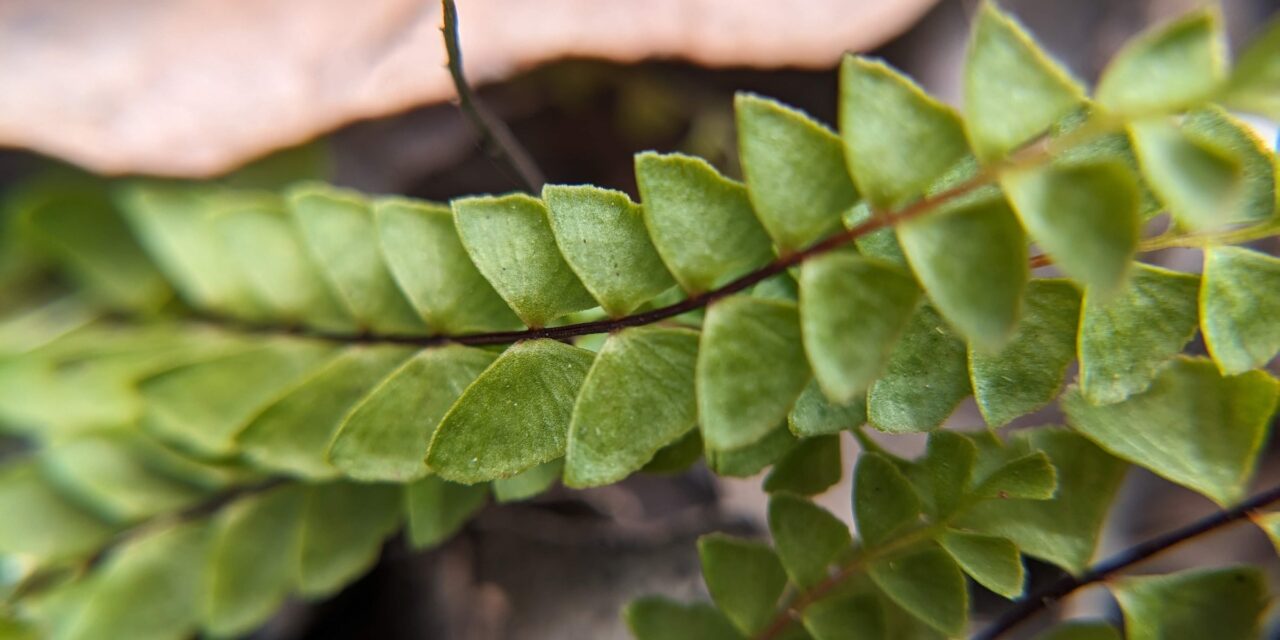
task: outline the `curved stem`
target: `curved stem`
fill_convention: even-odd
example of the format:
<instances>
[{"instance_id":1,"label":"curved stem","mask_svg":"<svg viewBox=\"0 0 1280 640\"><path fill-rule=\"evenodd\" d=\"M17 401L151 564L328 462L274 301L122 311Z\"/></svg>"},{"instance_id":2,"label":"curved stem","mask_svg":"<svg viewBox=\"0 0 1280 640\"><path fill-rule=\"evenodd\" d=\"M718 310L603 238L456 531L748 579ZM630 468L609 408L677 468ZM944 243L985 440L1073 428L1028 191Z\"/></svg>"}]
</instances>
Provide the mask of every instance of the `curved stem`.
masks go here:
<instances>
[{"instance_id":1,"label":"curved stem","mask_svg":"<svg viewBox=\"0 0 1280 640\"><path fill-rule=\"evenodd\" d=\"M251 333L292 334L348 343L373 344L396 344L423 348L451 343L475 346L506 344L533 339L565 340L579 336L617 331L631 327L647 325L703 308L720 299L743 291L767 279L869 234L918 217L954 199L967 194L989 183L991 179L989 173L983 173L955 187L918 201L890 214L875 216L854 227L825 239L799 252L781 257L716 289L692 296L670 305L622 317L543 328L455 335L409 336L335 333L254 323L218 316L201 316L207 321ZM1202 246L1206 243L1200 235L1153 239L1140 245L1137 253L1144 254L1172 247ZM1280 227L1269 226L1240 230L1218 239L1225 244L1280 236ZM1052 257L1042 253L1030 257L1028 266L1032 269L1053 265Z\"/></svg>"},{"instance_id":2,"label":"curved stem","mask_svg":"<svg viewBox=\"0 0 1280 640\"><path fill-rule=\"evenodd\" d=\"M973 636L970 640L994 640L1054 602L1083 587L1105 579L1176 545L1246 518L1253 512L1280 501L1280 486L1275 486L1227 510L1221 511L1171 532L1143 542L1091 567L1079 576L1069 575L1025 597L987 628ZM817 585L796 595L753 640L776 640L792 623L801 620L805 609L828 594L871 562L930 538L948 523L944 521L919 528L881 547L860 553Z\"/></svg>"},{"instance_id":3,"label":"curved stem","mask_svg":"<svg viewBox=\"0 0 1280 640\"><path fill-rule=\"evenodd\" d=\"M181 523L211 515L237 499L267 491L290 481L284 477L272 477L257 483L234 486L214 494L200 502L173 513L159 514L126 527L107 540L82 562L73 567L62 565L38 570L24 577L0 602L0 608L11 606L22 598L39 591L52 582L59 575L80 575L98 566L109 553L148 528L164 522Z\"/></svg>"},{"instance_id":4,"label":"curved stem","mask_svg":"<svg viewBox=\"0 0 1280 640\"><path fill-rule=\"evenodd\" d=\"M229 504L241 498L265 492L292 481L284 476L274 476L256 483L233 486L213 494L206 499L173 513L160 514L139 522L121 531L108 541L89 558L86 567L91 568L100 562L108 552L147 528L160 523L181 523L199 519L216 513Z\"/></svg>"},{"instance_id":5,"label":"curved stem","mask_svg":"<svg viewBox=\"0 0 1280 640\"><path fill-rule=\"evenodd\" d=\"M460 108L480 134L488 147L514 170L529 192L535 194L539 193L545 181L544 175L530 154L518 140L507 125L483 104L473 92L464 75L458 31L458 15L454 0L442 0L444 23L442 28L448 59L448 67L458 96Z\"/></svg>"},{"instance_id":6,"label":"curved stem","mask_svg":"<svg viewBox=\"0 0 1280 640\"><path fill-rule=\"evenodd\" d=\"M1079 576L1069 575L1025 597L988 627L973 636L971 640L994 640L1057 601L1083 587L1106 579L1174 546L1249 517L1252 512L1280 501L1280 486L1275 486L1229 509L1221 511L1173 531L1141 543L1092 566Z\"/></svg>"},{"instance_id":7,"label":"curved stem","mask_svg":"<svg viewBox=\"0 0 1280 640\"><path fill-rule=\"evenodd\" d=\"M219 324L233 324L241 331L276 333L285 332L350 343L400 344L408 346L427 347L450 343L478 346L504 344L533 339L548 339L563 340L583 335L614 332L625 328L651 324L702 308L720 299L742 291L815 257L825 254L861 237L921 216L943 204L967 194L989 183L990 175L984 172L954 187L917 201L892 213L874 216L854 227L820 241L801 251L781 257L716 289L692 296L671 305L623 317L544 328L456 335L406 336L363 334L355 335L284 329L274 325L259 325L221 318L209 318Z\"/></svg>"},{"instance_id":8,"label":"curved stem","mask_svg":"<svg viewBox=\"0 0 1280 640\"><path fill-rule=\"evenodd\" d=\"M565 340L584 335L614 332L625 328L651 324L702 308L722 298L737 293L813 258L827 253L871 233L912 220L991 183L1005 170L1030 168L1039 165L1070 148L1111 130L1116 126L1114 122L1103 119L1056 138L1049 138L1047 133L1016 150L1000 164L982 169L970 178L942 191L924 197L891 212L876 213L864 222L819 241L801 251L783 256L716 289L694 295L673 304L623 317L550 327L510 331L452 335L404 336L378 334L342 334L273 325L263 325L219 317L206 318L219 324L233 325L244 332L289 333L348 343L397 344L422 348L450 343L477 346L504 344L533 339ZM475 103L463 77L457 39L457 15L453 0L442 0L444 4L446 43L450 51L450 68L454 72L464 109ZM1033 257L1032 268L1051 264L1048 256Z\"/></svg>"}]
</instances>

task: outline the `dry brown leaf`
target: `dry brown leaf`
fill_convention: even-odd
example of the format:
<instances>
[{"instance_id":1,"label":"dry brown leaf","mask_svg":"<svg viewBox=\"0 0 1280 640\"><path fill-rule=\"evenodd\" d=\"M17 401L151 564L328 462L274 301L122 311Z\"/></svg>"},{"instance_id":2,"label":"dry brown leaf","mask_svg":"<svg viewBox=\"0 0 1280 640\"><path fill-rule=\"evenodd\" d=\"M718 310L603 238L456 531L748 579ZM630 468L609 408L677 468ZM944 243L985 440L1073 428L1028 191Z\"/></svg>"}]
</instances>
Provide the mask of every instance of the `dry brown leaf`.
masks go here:
<instances>
[{"instance_id":1,"label":"dry brown leaf","mask_svg":"<svg viewBox=\"0 0 1280 640\"><path fill-rule=\"evenodd\" d=\"M0 144L34 149L104 173L136 172L193 177L220 173L258 155L305 140L353 120L379 116L452 97L440 32L440 5L434 0L8 0L0 4ZM544 61L567 57L592 57L626 62L647 58L679 58L710 66L829 66L846 50L866 50L904 29L937 0L459 0L465 65L471 80L477 84L503 78Z\"/></svg>"}]
</instances>

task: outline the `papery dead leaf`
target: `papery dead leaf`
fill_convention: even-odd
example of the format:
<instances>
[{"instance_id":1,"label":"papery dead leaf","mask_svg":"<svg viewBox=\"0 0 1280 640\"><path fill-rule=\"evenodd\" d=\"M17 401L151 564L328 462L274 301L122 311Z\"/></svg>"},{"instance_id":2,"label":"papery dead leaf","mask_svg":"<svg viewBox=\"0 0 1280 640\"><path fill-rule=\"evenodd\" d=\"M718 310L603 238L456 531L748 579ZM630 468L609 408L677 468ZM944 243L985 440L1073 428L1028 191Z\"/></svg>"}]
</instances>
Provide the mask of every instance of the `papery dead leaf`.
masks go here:
<instances>
[{"instance_id":1,"label":"papery dead leaf","mask_svg":"<svg viewBox=\"0 0 1280 640\"><path fill-rule=\"evenodd\" d=\"M433 0L170 0L159 2L128 0L10 0L0 4L0 144L30 148L105 173L142 173L195 177L218 174L256 156L315 137L353 120L380 116L453 97L440 34L440 4ZM497 80L547 60L587 56L626 62L649 58L678 58L709 66L830 66L844 50L866 50L906 28L937 0L460 0L461 34L467 71L474 84Z\"/></svg>"}]
</instances>

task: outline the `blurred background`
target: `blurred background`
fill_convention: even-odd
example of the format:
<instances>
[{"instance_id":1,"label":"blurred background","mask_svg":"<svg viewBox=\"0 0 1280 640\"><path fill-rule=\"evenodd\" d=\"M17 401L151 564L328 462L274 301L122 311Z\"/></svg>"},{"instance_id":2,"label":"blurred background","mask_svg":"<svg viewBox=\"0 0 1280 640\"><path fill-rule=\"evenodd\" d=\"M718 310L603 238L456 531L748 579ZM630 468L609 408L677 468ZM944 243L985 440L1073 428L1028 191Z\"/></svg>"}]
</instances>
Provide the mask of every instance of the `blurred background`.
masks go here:
<instances>
[{"instance_id":1,"label":"blurred background","mask_svg":"<svg viewBox=\"0 0 1280 640\"><path fill-rule=\"evenodd\" d=\"M0 3L0 146L0 195L55 167L70 165L101 175L157 175L180 179L210 179L272 154L343 186L442 201L466 194L514 191L521 185L511 170L486 150L455 104L439 30L440 6L430 0L6 0ZM635 193L631 155L649 149L700 154L730 176L738 175L732 106L734 91L750 91L777 98L835 126L836 66L844 51L872 52L907 72L943 100L958 105L963 50L976 0L458 0L465 69L486 103L510 126L552 183L591 183ZM513 638L627 638L618 614L624 602L644 593L662 593L675 598L703 597L694 539L710 529L763 535L765 502L758 480L716 479L699 467L677 476L638 475L619 485L586 491L554 490L530 502L487 507L456 539L432 553L416 554L393 542L374 571L328 603L291 602L256 638ZM1077 76L1092 83L1118 46L1138 31L1201 4L1192 0L1004 0L1000 4L1018 17ZM1213 511L1208 500L1134 470L1104 540L1103 555ZM1163 556L1149 567L1161 570L1245 560L1276 568L1267 539L1246 524ZM1280 8L1276 0L1226 0L1221 3L1233 43L1239 45ZM1057 614L1115 614L1108 596L1098 588L1077 595ZM829 491L820 501L848 520L848 484ZM1006 605L992 594L977 595L977 623ZM951 419L957 427L982 425L970 402ZM1197 269L1194 255L1174 253L1157 258L1183 269ZM1263 464L1259 485L1280 482L1280 464ZM897 436L884 444L907 453L921 443ZM1031 584L1057 578L1056 570L1037 564ZM1254 122L1263 139L1276 140L1275 124ZM1054 420L1052 409L1017 424ZM0 290L0 308L17 293Z\"/></svg>"}]
</instances>

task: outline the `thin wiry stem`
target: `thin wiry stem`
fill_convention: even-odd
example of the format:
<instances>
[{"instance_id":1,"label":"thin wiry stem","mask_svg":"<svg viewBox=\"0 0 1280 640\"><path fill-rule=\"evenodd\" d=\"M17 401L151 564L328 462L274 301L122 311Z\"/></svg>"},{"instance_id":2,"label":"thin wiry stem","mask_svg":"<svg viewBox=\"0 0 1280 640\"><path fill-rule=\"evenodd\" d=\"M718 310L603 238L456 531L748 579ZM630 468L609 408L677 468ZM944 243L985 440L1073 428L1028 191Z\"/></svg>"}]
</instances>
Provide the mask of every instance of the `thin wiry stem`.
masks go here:
<instances>
[{"instance_id":1,"label":"thin wiry stem","mask_svg":"<svg viewBox=\"0 0 1280 640\"><path fill-rule=\"evenodd\" d=\"M162 522L169 523L181 523L196 520L216 514L223 508L239 499L266 492L290 482L290 478L276 476L255 483L234 486L218 492L199 502L173 513L161 514L122 531L109 541L91 557L88 563L89 567L96 566L110 551L146 529Z\"/></svg>"},{"instance_id":2,"label":"thin wiry stem","mask_svg":"<svg viewBox=\"0 0 1280 640\"><path fill-rule=\"evenodd\" d=\"M1258 494L1230 509L1219 512L1173 531L1133 546L1093 566L1079 576L1069 575L1025 597L988 627L972 637L971 640L994 640L1056 601L1083 587L1106 579L1174 546L1247 518L1254 512L1280 501L1280 485ZM921 528L885 547L872 551L870 555L859 555L812 588L796 595L753 640L776 640L792 625L802 619L805 609L829 594L851 577L864 570L870 562L926 539L947 523L943 522L930 527Z\"/></svg>"},{"instance_id":3,"label":"thin wiry stem","mask_svg":"<svg viewBox=\"0 0 1280 640\"><path fill-rule=\"evenodd\" d=\"M121 530L104 543L76 567L59 566L36 571L22 579L0 602L0 609L11 606L23 598L58 582L59 578L69 575L79 575L93 570L113 551L145 531L162 523L177 523L188 522L213 515L229 504L241 498L265 492L289 482L285 477L272 477L254 484L238 485L213 494L206 499L176 512L157 515Z\"/></svg>"},{"instance_id":4,"label":"thin wiry stem","mask_svg":"<svg viewBox=\"0 0 1280 640\"><path fill-rule=\"evenodd\" d=\"M614 332L625 328L650 324L703 308L719 299L737 293L813 258L829 252L867 235L917 218L992 183L1003 169L1034 167L1079 143L1111 129L1115 123L1105 122L1083 127L1053 140L1045 133L1015 151L999 165L982 169L966 180L889 212L877 212L861 224L826 238L799 252L785 255L716 289L696 294L674 304L624 317L550 327L510 331L453 335L405 336L366 333L362 334L342 334L275 325L264 325L219 317L205 317L212 322L250 333L287 333L349 343L372 344L397 344L423 348L450 343L478 346L506 344L531 339L566 340L577 336ZM456 13L452 0L443 0L446 16L446 42L450 47L450 65L461 79L461 65L457 50ZM460 82L458 91L470 95L464 82ZM1032 266L1045 266L1049 262L1047 256L1037 256L1043 263Z\"/></svg>"},{"instance_id":5,"label":"thin wiry stem","mask_svg":"<svg viewBox=\"0 0 1280 640\"><path fill-rule=\"evenodd\" d=\"M220 318L209 318L216 324L233 326L239 331L267 333L291 333L349 343L396 344L424 348L449 343L477 346L504 344L533 339L565 340L584 335L614 332L626 328L651 324L702 308L720 299L742 291L815 257L825 254L869 234L919 217L946 203L970 193L990 182L989 174L982 173L954 187L917 201L891 213L873 216L859 225L824 239L801 251L783 256L716 289L692 296L667 306L623 317L551 327L511 331L455 335L415 336L402 336L375 334L336 334L298 329L291 330L272 325L259 325Z\"/></svg>"},{"instance_id":6,"label":"thin wiry stem","mask_svg":"<svg viewBox=\"0 0 1280 640\"><path fill-rule=\"evenodd\" d=\"M210 323L248 333L289 334L355 344L395 344L424 348L451 343L475 346L498 345L534 339L567 340L579 336L619 331L626 328L651 324L703 308L720 299L740 292L815 257L822 255L869 234L923 215L944 204L988 184L990 180L985 173L953 188L916 202L896 212L871 218L855 227L827 238L802 251L782 257L719 288L692 296L670 305L622 317L542 328L456 335L410 336L364 333L360 334L336 333L270 324L260 324L219 316L199 316ZM1048 254L1037 254L1030 257L1028 265L1032 270L1055 264ZM1140 255L1161 250L1164 246L1150 248L1144 245L1139 247ZM1275 232L1263 237L1280 236Z\"/></svg>"},{"instance_id":7,"label":"thin wiry stem","mask_svg":"<svg viewBox=\"0 0 1280 640\"><path fill-rule=\"evenodd\" d=\"M1280 485L1264 491L1229 509L1221 511L1180 528L1129 548L1091 567L1079 576L1068 575L1025 597L989 626L973 636L971 640L994 640L1076 590L1104 580L1179 544L1248 518L1251 513L1280 501Z\"/></svg>"},{"instance_id":8,"label":"thin wiry stem","mask_svg":"<svg viewBox=\"0 0 1280 640\"><path fill-rule=\"evenodd\" d=\"M454 0L442 0L444 23L442 28L448 59L448 66L458 97L460 108L480 134L488 148L510 166L530 193L538 194L545 183L545 176L530 154L518 140L507 125L482 103L473 92L464 75L458 31L458 15Z\"/></svg>"}]
</instances>

